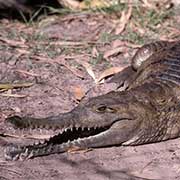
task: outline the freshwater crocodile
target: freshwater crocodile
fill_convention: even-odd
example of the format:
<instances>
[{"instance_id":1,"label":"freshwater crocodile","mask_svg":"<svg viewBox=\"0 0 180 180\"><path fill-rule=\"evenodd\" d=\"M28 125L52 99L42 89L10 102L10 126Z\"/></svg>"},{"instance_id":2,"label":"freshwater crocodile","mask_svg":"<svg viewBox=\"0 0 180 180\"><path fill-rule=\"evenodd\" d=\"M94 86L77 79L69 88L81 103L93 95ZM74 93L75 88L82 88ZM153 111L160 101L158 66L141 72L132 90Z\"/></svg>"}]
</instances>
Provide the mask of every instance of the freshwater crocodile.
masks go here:
<instances>
[{"instance_id":1,"label":"freshwater crocodile","mask_svg":"<svg viewBox=\"0 0 180 180\"><path fill-rule=\"evenodd\" d=\"M116 81L121 86L126 85L125 91L113 91L101 96L91 98L88 100L82 101L79 105L69 112L50 117L43 118L23 117L14 116L6 119L7 122L20 129L34 129L38 128L47 129L52 129L59 133L41 143L23 146L15 145L8 146L5 151L5 157L9 160L26 159L56 153L61 153L67 151L76 147L81 148L94 148L118 145L137 145L162 141L179 137L180 135L180 41L172 42L161 41L147 44L140 48L132 59L132 64L117 75L118 79L114 78L110 81Z\"/></svg>"}]
</instances>

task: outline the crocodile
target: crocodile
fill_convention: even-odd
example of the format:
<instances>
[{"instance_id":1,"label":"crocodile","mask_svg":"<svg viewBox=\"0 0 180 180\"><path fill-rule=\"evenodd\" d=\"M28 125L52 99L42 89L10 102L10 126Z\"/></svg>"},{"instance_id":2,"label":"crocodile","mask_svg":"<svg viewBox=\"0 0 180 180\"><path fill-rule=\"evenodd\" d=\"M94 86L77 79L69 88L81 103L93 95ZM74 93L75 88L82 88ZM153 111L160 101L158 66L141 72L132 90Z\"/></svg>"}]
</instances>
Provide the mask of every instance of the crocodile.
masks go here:
<instances>
[{"instance_id":1,"label":"crocodile","mask_svg":"<svg viewBox=\"0 0 180 180\"><path fill-rule=\"evenodd\" d=\"M42 118L13 116L6 119L5 122L20 130L40 129L54 130L58 133L48 139L38 143L29 145L21 145L13 144L6 147L5 152L5 156L7 160L21 160L57 153L62 153L74 149L98 148L112 146L131 146L158 142L180 137L180 41L175 41L171 42L165 41L158 41L152 43L146 44L139 49L133 57L131 65L116 75L110 82L116 82L121 86L125 86L124 91L112 91L106 94L88 99L83 101L69 112L64 113L54 116Z\"/></svg>"}]
</instances>

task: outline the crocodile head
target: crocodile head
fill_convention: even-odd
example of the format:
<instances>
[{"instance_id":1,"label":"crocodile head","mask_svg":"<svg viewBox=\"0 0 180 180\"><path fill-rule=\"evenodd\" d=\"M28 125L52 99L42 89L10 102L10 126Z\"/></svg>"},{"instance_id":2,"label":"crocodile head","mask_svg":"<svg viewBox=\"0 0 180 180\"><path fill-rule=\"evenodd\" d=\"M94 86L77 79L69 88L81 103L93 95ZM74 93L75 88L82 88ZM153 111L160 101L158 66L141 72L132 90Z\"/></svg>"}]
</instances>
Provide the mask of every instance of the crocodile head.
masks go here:
<instances>
[{"instance_id":1,"label":"crocodile head","mask_svg":"<svg viewBox=\"0 0 180 180\"><path fill-rule=\"evenodd\" d=\"M57 116L48 117L43 119L39 119L27 117L23 117L21 118L16 116L8 118L6 121L11 123L16 127L22 129L34 129L40 128L51 129L59 133L42 143L32 145L24 146L15 146L15 145L7 147L6 152L6 159L21 159L63 152L75 147L83 148L100 147L114 145L120 145L125 142L132 138L136 132L141 122L141 115L146 112L141 108L142 106L137 104L138 102L135 97L126 92L111 92L111 93L93 98L80 104L70 112L61 114Z\"/></svg>"}]
</instances>

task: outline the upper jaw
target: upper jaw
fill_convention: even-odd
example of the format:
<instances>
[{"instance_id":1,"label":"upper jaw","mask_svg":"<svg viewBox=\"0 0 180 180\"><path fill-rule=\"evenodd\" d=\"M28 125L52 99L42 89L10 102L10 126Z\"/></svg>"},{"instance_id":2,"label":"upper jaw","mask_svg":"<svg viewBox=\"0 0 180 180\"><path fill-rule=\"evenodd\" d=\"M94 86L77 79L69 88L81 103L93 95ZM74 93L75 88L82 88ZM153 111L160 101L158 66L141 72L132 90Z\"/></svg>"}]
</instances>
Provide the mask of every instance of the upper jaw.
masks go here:
<instances>
[{"instance_id":1,"label":"upper jaw","mask_svg":"<svg viewBox=\"0 0 180 180\"><path fill-rule=\"evenodd\" d=\"M14 116L10 117L5 120L5 127L4 125L2 132L1 130L1 135L8 136L12 136L22 138L32 138L36 139L37 136L40 139L42 139L44 135L44 139L47 139L57 134L65 132L69 130L77 129L81 128L81 130L94 128L94 129L108 125L107 124L107 122L104 126L97 118L97 123L93 118L91 122L91 120L87 114L86 112L84 116L83 109L79 111L80 113L77 113L78 111L72 110L71 112L59 114L60 115L44 118L23 117Z\"/></svg>"}]
</instances>

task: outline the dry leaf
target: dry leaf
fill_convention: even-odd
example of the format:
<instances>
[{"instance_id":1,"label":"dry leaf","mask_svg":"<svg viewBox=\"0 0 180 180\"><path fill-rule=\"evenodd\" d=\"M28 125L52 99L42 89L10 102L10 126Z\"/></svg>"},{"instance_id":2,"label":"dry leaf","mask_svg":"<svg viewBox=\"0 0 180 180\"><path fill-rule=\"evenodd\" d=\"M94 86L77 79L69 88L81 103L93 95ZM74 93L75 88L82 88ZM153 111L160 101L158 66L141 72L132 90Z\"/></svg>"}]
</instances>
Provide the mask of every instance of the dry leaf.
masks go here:
<instances>
[{"instance_id":1,"label":"dry leaf","mask_svg":"<svg viewBox=\"0 0 180 180\"><path fill-rule=\"evenodd\" d=\"M21 98L27 97L27 95L19 94L13 94L5 93L1 93L0 96L8 97Z\"/></svg>"},{"instance_id":2,"label":"dry leaf","mask_svg":"<svg viewBox=\"0 0 180 180\"><path fill-rule=\"evenodd\" d=\"M141 45L135 44L128 41L124 41L117 39L118 40L114 40L111 45L112 49L116 48L120 46L124 46L132 48L137 48L141 47Z\"/></svg>"},{"instance_id":3,"label":"dry leaf","mask_svg":"<svg viewBox=\"0 0 180 180\"><path fill-rule=\"evenodd\" d=\"M14 70L17 72L27 75L38 77L41 75L34 73L33 73L23 70Z\"/></svg>"},{"instance_id":4,"label":"dry leaf","mask_svg":"<svg viewBox=\"0 0 180 180\"><path fill-rule=\"evenodd\" d=\"M84 9L95 8L99 8L108 7L113 4L111 1L107 0L91 0L91 2L90 0L88 4L86 1L82 1L80 5L80 9Z\"/></svg>"},{"instance_id":5,"label":"dry leaf","mask_svg":"<svg viewBox=\"0 0 180 180\"><path fill-rule=\"evenodd\" d=\"M33 83L14 83L10 84L11 83L7 84L0 84L0 89L5 89L6 90L16 88L22 88L29 87L33 85Z\"/></svg>"},{"instance_id":6,"label":"dry leaf","mask_svg":"<svg viewBox=\"0 0 180 180\"><path fill-rule=\"evenodd\" d=\"M80 78L84 78L83 73L77 69L74 68L70 66L66 59L73 59L77 57L69 56L62 55L60 56L59 56L55 59L46 58L41 56L31 56L32 59L37 60L43 62L49 63L52 64L56 63L62 65L72 72L73 74Z\"/></svg>"},{"instance_id":7,"label":"dry leaf","mask_svg":"<svg viewBox=\"0 0 180 180\"><path fill-rule=\"evenodd\" d=\"M58 0L59 4L72 10L78 10L80 5L80 2L79 2L75 0Z\"/></svg>"},{"instance_id":8,"label":"dry leaf","mask_svg":"<svg viewBox=\"0 0 180 180\"><path fill-rule=\"evenodd\" d=\"M109 57L114 56L122 52L124 52L124 51L126 47L121 47L123 46L115 48L109 50L104 53L103 57L104 59L108 59Z\"/></svg>"},{"instance_id":9,"label":"dry leaf","mask_svg":"<svg viewBox=\"0 0 180 180\"><path fill-rule=\"evenodd\" d=\"M180 34L180 30L174 27L168 27L167 29L169 33L168 32L168 36L167 34L163 35L160 36L160 40L169 41L179 40Z\"/></svg>"},{"instance_id":10,"label":"dry leaf","mask_svg":"<svg viewBox=\"0 0 180 180\"><path fill-rule=\"evenodd\" d=\"M47 44L47 45L63 46L69 46L67 47L72 46L71 48L82 47L82 46L84 47L90 45L95 45L101 43L99 42L91 40L93 41L82 40L84 41L57 41L49 42L48 45L47 42L40 42L40 44L45 45Z\"/></svg>"},{"instance_id":11,"label":"dry leaf","mask_svg":"<svg viewBox=\"0 0 180 180\"><path fill-rule=\"evenodd\" d=\"M151 9L156 9L155 3L154 5L153 2L148 1L150 0L142 0L142 2L144 5L144 7L147 7Z\"/></svg>"},{"instance_id":12,"label":"dry leaf","mask_svg":"<svg viewBox=\"0 0 180 180\"><path fill-rule=\"evenodd\" d=\"M116 41L113 41L111 45L112 49L109 50L104 53L103 57L104 59L108 59L109 57L118 55L118 54L123 52L127 52L127 49L130 48L138 48L142 46L138 45L137 45L127 41L118 40L114 40Z\"/></svg>"},{"instance_id":13,"label":"dry leaf","mask_svg":"<svg viewBox=\"0 0 180 180\"><path fill-rule=\"evenodd\" d=\"M101 74L97 80L97 82L100 82L105 78L112 75L117 73L123 70L125 68L123 67L112 67L108 69L107 69Z\"/></svg>"},{"instance_id":14,"label":"dry leaf","mask_svg":"<svg viewBox=\"0 0 180 180\"><path fill-rule=\"evenodd\" d=\"M27 48L28 48L27 45L26 46L24 41L11 40L1 37L0 36L0 41L1 41L8 44L9 45L13 47Z\"/></svg>"},{"instance_id":15,"label":"dry leaf","mask_svg":"<svg viewBox=\"0 0 180 180\"><path fill-rule=\"evenodd\" d=\"M99 56L99 52L98 52L96 47L93 47L92 52L92 57L98 57Z\"/></svg>"},{"instance_id":16,"label":"dry leaf","mask_svg":"<svg viewBox=\"0 0 180 180\"><path fill-rule=\"evenodd\" d=\"M85 92L81 87L77 86L78 87L74 87L74 95L76 99L76 100L80 101L85 95Z\"/></svg>"},{"instance_id":17,"label":"dry leaf","mask_svg":"<svg viewBox=\"0 0 180 180\"><path fill-rule=\"evenodd\" d=\"M117 3L117 1L102 0L98 0L84 1L81 2L80 0L80 2L76 0L58 0L59 3L63 6L73 10L79 10L93 8L97 8L110 7L112 5L116 5Z\"/></svg>"},{"instance_id":18,"label":"dry leaf","mask_svg":"<svg viewBox=\"0 0 180 180\"><path fill-rule=\"evenodd\" d=\"M76 68L70 66L69 62L65 59L67 58L62 58L62 59L58 57L55 61L57 63L62 65L72 72L73 74L80 78L84 78L84 76L82 72Z\"/></svg>"},{"instance_id":19,"label":"dry leaf","mask_svg":"<svg viewBox=\"0 0 180 180\"><path fill-rule=\"evenodd\" d=\"M122 11L122 15L121 16L120 21L115 30L115 34L118 35L123 32L132 14L132 5L129 5L128 11L126 14L126 10Z\"/></svg>"},{"instance_id":20,"label":"dry leaf","mask_svg":"<svg viewBox=\"0 0 180 180\"><path fill-rule=\"evenodd\" d=\"M140 23L139 23L135 21L136 22L130 22L129 26L130 26L131 29L133 29L133 31L138 33L140 36L144 36L146 32L146 30L143 26L142 28L142 24L141 26Z\"/></svg>"},{"instance_id":21,"label":"dry leaf","mask_svg":"<svg viewBox=\"0 0 180 180\"><path fill-rule=\"evenodd\" d=\"M123 40L117 39L113 41L112 41L111 45L112 49L116 48L120 46L124 46L125 44Z\"/></svg>"},{"instance_id":22,"label":"dry leaf","mask_svg":"<svg viewBox=\"0 0 180 180\"><path fill-rule=\"evenodd\" d=\"M17 107L13 107L11 108L14 112L19 113L21 112L21 109L20 108L16 106Z\"/></svg>"},{"instance_id":23,"label":"dry leaf","mask_svg":"<svg viewBox=\"0 0 180 180\"><path fill-rule=\"evenodd\" d=\"M75 60L82 65L86 70L89 75L93 78L95 82L97 82L96 79L95 75L90 64L86 62L79 60Z\"/></svg>"}]
</instances>

